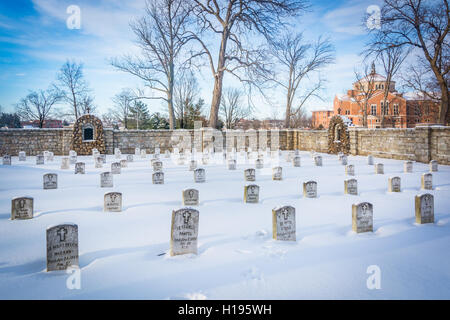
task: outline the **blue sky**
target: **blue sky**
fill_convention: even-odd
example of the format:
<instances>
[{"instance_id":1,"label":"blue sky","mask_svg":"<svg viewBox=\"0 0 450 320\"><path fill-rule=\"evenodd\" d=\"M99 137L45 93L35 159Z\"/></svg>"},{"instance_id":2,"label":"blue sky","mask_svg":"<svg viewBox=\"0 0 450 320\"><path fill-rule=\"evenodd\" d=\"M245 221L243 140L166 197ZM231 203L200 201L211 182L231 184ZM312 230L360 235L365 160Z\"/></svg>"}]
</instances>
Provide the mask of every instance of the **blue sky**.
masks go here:
<instances>
[{"instance_id":1,"label":"blue sky","mask_svg":"<svg viewBox=\"0 0 450 320\"><path fill-rule=\"evenodd\" d=\"M110 59L129 53L137 52L134 43L134 36L129 27L129 22L133 19L141 16L145 0L82 0L31 0L0 0L0 105L7 111L14 111L14 105L31 90L45 89L53 82L60 67L68 58L84 63L86 77L95 96L95 103L102 114L112 105L111 98L123 88L141 87L142 83L133 77L115 70L109 63ZM336 49L336 63L321 72L322 76L328 80L327 88L323 95L325 101L311 100L306 107L309 111L326 108L331 108L334 95L348 89L354 80L354 69L362 61L358 54L364 45L367 32L360 24L368 6L381 4L381 0L365 0L313 1L310 11L294 21L296 30L303 30L306 38L315 39L321 34L330 37ZM283 114L284 95L279 90L271 93L275 106L271 106L256 97L257 107L254 115L260 118L270 117L276 115L281 118ZM201 95L208 105L211 99L212 87L210 71L206 70L197 75L201 89ZM69 5L78 5L81 10L81 29L67 29L66 21L70 14L65 11ZM150 101L148 104L151 111L165 112L164 106L159 102ZM236 80L226 76L224 86L236 86Z\"/></svg>"}]
</instances>

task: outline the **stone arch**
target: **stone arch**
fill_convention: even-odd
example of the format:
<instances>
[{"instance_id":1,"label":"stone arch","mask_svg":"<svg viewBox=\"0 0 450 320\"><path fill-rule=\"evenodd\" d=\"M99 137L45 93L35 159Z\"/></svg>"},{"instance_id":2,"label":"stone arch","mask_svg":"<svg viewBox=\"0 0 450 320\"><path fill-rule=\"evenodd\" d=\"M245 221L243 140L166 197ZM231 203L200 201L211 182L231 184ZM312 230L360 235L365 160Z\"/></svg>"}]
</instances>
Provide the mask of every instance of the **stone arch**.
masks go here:
<instances>
[{"instance_id":1,"label":"stone arch","mask_svg":"<svg viewBox=\"0 0 450 320\"><path fill-rule=\"evenodd\" d=\"M71 143L71 150L76 151L78 155L92 155L92 149L96 148L99 152L104 154L106 151L103 127L102 123L100 119L90 114L86 114L78 118L74 125ZM90 136L85 136L92 134L92 139L84 139L86 138L90 138Z\"/></svg>"},{"instance_id":2,"label":"stone arch","mask_svg":"<svg viewBox=\"0 0 450 320\"><path fill-rule=\"evenodd\" d=\"M345 154L349 154L350 146L349 136L348 131L347 125L343 121L342 117L338 116L333 116L330 120L328 131L328 153L335 154L341 152Z\"/></svg>"}]
</instances>

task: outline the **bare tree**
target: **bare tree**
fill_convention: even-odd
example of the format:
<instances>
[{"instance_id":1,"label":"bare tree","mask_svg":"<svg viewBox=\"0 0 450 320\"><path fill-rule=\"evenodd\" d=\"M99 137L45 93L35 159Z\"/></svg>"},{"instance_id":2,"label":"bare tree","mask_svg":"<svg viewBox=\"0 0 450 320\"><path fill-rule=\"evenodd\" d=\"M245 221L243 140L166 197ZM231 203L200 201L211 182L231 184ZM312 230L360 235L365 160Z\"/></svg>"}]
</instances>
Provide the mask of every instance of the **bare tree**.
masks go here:
<instances>
[{"instance_id":1,"label":"bare tree","mask_svg":"<svg viewBox=\"0 0 450 320\"><path fill-rule=\"evenodd\" d=\"M406 50L406 48L402 47L390 47L385 50L379 50L379 47L369 47L365 52L367 58L372 56L382 64L386 78L383 95L383 106L387 106L387 100L390 90L393 79L399 70L402 64L408 55L410 50ZM385 114L384 110L381 110L381 117L380 125L382 128L385 127Z\"/></svg>"},{"instance_id":2,"label":"bare tree","mask_svg":"<svg viewBox=\"0 0 450 320\"><path fill-rule=\"evenodd\" d=\"M375 92L375 85L374 85L376 78L375 67L373 62L372 67L370 73L368 65L364 65L362 72L355 71L356 84L359 94L354 98L360 109L360 113L362 114L363 118L363 128L368 126L367 120L368 114L368 110L369 106L368 105L369 101Z\"/></svg>"},{"instance_id":3,"label":"bare tree","mask_svg":"<svg viewBox=\"0 0 450 320\"><path fill-rule=\"evenodd\" d=\"M373 29L374 37L370 45L378 50L386 50L391 47L406 47L419 49L428 63L428 67L435 77L440 89L441 101L439 116L440 123L444 124L450 122L449 91L448 75L450 68L450 41L448 36L450 29L450 9L448 0L385 0L381 12L381 30Z\"/></svg>"},{"instance_id":4,"label":"bare tree","mask_svg":"<svg viewBox=\"0 0 450 320\"><path fill-rule=\"evenodd\" d=\"M113 108L109 109L109 115L104 117L118 122L122 122L125 128L128 129L128 121L130 117L130 110L132 106L132 102L136 100L131 90L127 89L123 89L121 93L115 95L112 99L114 106Z\"/></svg>"},{"instance_id":5,"label":"bare tree","mask_svg":"<svg viewBox=\"0 0 450 320\"><path fill-rule=\"evenodd\" d=\"M303 95L299 98L298 93L302 80L310 80L311 75L330 64L334 62L334 49L329 40L319 37L316 43L309 43L304 40L302 33L293 34L288 32L278 40L271 43L271 50L272 55L280 67L280 72L277 72L277 77L272 79L279 86L286 91L286 100L285 127L289 128L291 123L290 118L296 115L307 100L314 96L321 99L318 93L323 87L324 81L320 79L309 88L303 90ZM295 103L297 106L293 111Z\"/></svg>"},{"instance_id":6,"label":"bare tree","mask_svg":"<svg viewBox=\"0 0 450 320\"><path fill-rule=\"evenodd\" d=\"M152 96L147 95L143 90L140 90L138 96L142 99L158 99L167 102L168 108L170 129L175 129L175 115L173 105L173 99L175 79L178 72L185 65L186 61L181 61L181 55L183 47L193 38L186 30L186 27L189 22L190 13L189 2L181 0L152 0L146 2L146 15L130 25L137 38L137 42L140 47L142 53L141 57L124 56L121 60L116 59L112 61L112 65L118 69L136 76L144 81L146 89L150 89Z\"/></svg>"},{"instance_id":7,"label":"bare tree","mask_svg":"<svg viewBox=\"0 0 450 320\"><path fill-rule=\"evenodd\" d=\"M290 121L290 128L302 128L311 127L312 123L312 117L308 115L306 109L302 106L301 106L294 115L291 116Z\"/></svg>"},{"instance_id":8,"label":"bare tree","mask_svg":"<svg viewBox=\"0 0 450 320\"><path fill-rule=\"evenodd\" d=\"M83 71L83 64L68 60L61 68L59 73L57 77L59 83L57 88L60 90L60 94L64 102L68 104L71 110L67 113L70 115L75 117L75 121L82 113L81 106L86 99L89 99L90 90L84 78Z\"/></svg>"},{"instance_id":9,"label":"bare tree","mask_svg":"<svg viewBox=\"0 0 450 320\"><path fill-rule=\"evenodd\" d=\"M48 118L51 113L52 109L54 105L61 101L62 97L58 91L53 89L46 90L32 91L16 105L17 114L18 113L22 119L31 121L35 120L39 120L39 127L43 128L45 120Z\"/></svg>"},{"instance_id":10,"label":"bare tree","mask_svg":"<svg viewBox=\"0 0 450 320\"><path fill-rule=\"evenodd\" d=\"M305 0L194 0L195 5L193 11L197 18L200 27L199 34L192 31L192 36L198 41L203 50L201 54L206 55L214 81L209 123L209 127L217 127L222 94L223 80L225 72L229 73L248 86L260 86L264 83L264 79L270 72L266 65L265 49L256 46L255 36L262 35L266 39L271 39L284 24L283 18L295 15L306 8ZM210 32L219 38L219 46L214 48L210 47L205 39L212 39L208 37L203 37L205 32ZM214 64L214 55L217 51L217 62ZM252 41L247 41L248 36L252 36Z\"/></svg>"},{"instance_id":11,"label":"bare tree","mask_svg":"<svg viewBox=\"0 0 450 320\"><path fill-rule=\"evenodd\" d=\"M178 120L180 128L186 128L187 122L187 116L189 107L194 104L199 94L199 90L197 81L192 73L187 73L180 78L176 83L174 93L174 108L177 121Z\"/></svg>"},{"instance_id":12,"label":"bare tree","mask_svg":"<svg viewBox=\"0 0 450 320\"><path fill-rule=\"evenodd\" d=\"M228 129L234 129L237 124L240 120L250 116L251 112L250 106L244 106L242 102L243 94L241 90L234 88L226 88L223 95L220 107L220 111L225 121L225 127Z\"/></svg>"},{"instance_id":13,"label":"bare tree","mask_svg":"<svg viewBox=\"0 0 450 320\"><path fill-rule=\"evenodd\" d=\"M409 88L421 95L423 100L429 100L440 105L441 103L442 95L439 94L440 88L439 84L436 80L435 76L428 67L428 62L422 57L417 57L417 63L409 66L401 76L405 87ZM449 82L449 73L445 77L448 84Z\"/></svg>"},{"instance_id":14,"label":"bare tree","mask_svg":"<svg viewBox=\"0 0 450 320\"><path fill-rule=\"evenodd\" d=\"M79 106L80 115L89 113L92 114L96 113L97 109L97 107L94 103L94 97L87 95L85 97L84 95L80 101Z\"/></svg>"}]
</instances>

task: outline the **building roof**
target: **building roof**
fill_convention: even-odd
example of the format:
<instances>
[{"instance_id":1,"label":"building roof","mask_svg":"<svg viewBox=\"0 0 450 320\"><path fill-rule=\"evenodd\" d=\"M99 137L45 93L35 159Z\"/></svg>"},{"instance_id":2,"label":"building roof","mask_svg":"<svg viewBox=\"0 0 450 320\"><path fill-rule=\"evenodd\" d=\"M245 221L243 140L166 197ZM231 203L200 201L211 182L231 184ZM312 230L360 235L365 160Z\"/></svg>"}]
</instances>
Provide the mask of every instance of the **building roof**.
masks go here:
<instances>
[{"instance_id":1,"label":"building roof","mask_svg":"<svg viewBox=\"0 0 450 320\"><path fill-rule=\"evenodd\" d=\"M314 113L315 112L333 112L333 110L331 109L325 109L321 110L316 110L310 111Z\"/></svg>"},{"instance_id":2,"label":"building roof","mask_svg":"<svg viewBox=\"0 0 450 320\"><path fill-rule=\"evenodd\" d=\"M345 101L354 101L352 102L356 101L355 99L351 97L346 94L336 94L336 98L337 96L338 100Z\"/></svg>"},{"instance_id":3,"label":"building roof","mask_svg":"<svg viewBox=\"0 0 450 320\"><path fill-rule=\"evenodd\" d=\"M408 93L404 93L403 96L407 101L416 101L427 100L431 100L431 98L423 93L421 92L406 92ZM439 95L436 93L434 93L438 99ZM428 94L432 95L434 94L430 92Z\"/></svg>"},{"instance_id":4,"label":"building roof","mask_svg":"<svg viewBox=\"0 0 450 320\"><path fill-rule=\"evenodd\" d=\"M379 74L375 73L376 74L370 74L359 80L353 83L358 83L375 82L382 82L386 81L386 77L383 76ZM393 81L390 82L393 83Z\"/></svg>"}]
</instances>

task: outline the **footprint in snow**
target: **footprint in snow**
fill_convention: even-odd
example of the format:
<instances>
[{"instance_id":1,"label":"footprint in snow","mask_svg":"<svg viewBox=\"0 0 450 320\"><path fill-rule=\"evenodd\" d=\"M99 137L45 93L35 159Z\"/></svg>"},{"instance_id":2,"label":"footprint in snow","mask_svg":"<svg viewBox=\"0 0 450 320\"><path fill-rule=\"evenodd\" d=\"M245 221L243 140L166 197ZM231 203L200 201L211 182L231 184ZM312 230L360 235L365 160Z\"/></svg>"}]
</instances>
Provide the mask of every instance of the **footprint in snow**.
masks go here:
<instances>
[{"instance_id":1,"label":"footprint in snow","mask_svg":"<svg viewBox=\"0 0 450 320\"><path fill-rule=\"evenodd\" d=\"M263 281L263 275L261 271L257 268L255 267L251 267L251 268L243 272L243 276L248 280L252 280Z\"/></svg>"}]
</instances>

